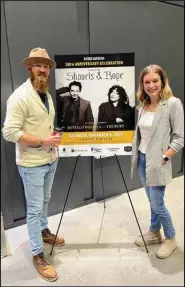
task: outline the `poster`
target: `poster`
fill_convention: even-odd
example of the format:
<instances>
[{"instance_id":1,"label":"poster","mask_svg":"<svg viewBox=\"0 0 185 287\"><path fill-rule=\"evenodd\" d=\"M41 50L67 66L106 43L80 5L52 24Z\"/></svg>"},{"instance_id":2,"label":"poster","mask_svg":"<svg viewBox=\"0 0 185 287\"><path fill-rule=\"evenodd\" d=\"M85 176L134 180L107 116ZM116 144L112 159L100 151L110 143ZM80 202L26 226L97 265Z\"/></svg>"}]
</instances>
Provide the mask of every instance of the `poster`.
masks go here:
<instances>
[{"instance_id":1,"label":"poster","mask_svg":"<svg viewBox=\"0 0 185 287\"><path fill-rule=\"evenodd\" d=\"M132 141L134 133L135 115L135 74L134 53L122 53L120 54L112 54L70 55L56 55L55 60L57 64L55 71L56 107L57 126L62 128L63 132L62 140L59 149L59 156L99 156L122 155L132 155Z\"/></svg>"}]
</instances>

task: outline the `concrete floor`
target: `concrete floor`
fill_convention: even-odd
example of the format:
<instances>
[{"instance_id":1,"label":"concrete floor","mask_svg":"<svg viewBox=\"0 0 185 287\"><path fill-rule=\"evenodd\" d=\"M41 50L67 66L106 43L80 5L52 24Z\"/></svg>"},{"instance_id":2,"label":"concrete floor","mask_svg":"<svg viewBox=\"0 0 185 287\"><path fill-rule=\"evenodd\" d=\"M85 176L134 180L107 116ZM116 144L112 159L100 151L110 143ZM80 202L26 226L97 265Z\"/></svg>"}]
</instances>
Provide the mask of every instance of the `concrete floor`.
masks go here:
<instances>
[{"instance_id":1,"label":"concrete floor","mask_svg":"<svg viewBox=\"0 0 185 287\"><path fill-rule=\"evenodd\" d=\"M184 286L184 177L178 177L167 187L166 194L166 204L172 216L177 233L177 237L178 247L168 259L156 259L155 252L158 246L148 246L149 251L148 255L144 248L136 247L133 243L139 231L127 194L125 194L106 200L106 210L102 202L96 203L66 212L64 215L59 234L65 237L66 245L61 248L55 248L52 256L49 255L51 248L50 246L45 246L45 254L50 261L56 268L59 278L56 282L51 283L40 278L33 266L30 253L26 225L21 226L13 229L7 230L6 233L11 252L11 256L5 257L1 260L1 285L4 286L65 286L156 286ZM143 188L131 192L130 194L141 228L144 234L148 229L149 221L149 205ZM60 214L49 217L49 226L52 231L56 232L60 218Z\"/></svg>"}]
</instances>

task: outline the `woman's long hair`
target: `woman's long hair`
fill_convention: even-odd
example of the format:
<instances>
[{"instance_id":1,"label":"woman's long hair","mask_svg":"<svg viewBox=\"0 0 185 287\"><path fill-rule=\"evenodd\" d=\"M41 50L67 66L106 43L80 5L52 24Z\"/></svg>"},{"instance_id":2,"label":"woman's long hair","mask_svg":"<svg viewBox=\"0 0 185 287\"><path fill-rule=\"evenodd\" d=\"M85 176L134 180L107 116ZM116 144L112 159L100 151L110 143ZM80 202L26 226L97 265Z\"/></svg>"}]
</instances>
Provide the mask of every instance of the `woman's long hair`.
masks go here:
<instances>
[{"instance_id":1,"label":"woman's long hair","mask_svg":"<svg viewBox=\"0 0 185 287\"><path fill-rule=\"evenodd\" d=\"M114 90L116 90L119 96L118 105L122 107L127 106L125 105L129 105L129 98L125 90L122 86L117 85L113 85L109 90L108 95L109 102L111 102L110 95L113 91Z\"/></svg>"},{"instance_id":2,"label":"woman's long hair","mask_svg":"<svg viewBox=\"0 0 185 287\"><path fill-rule=\"evenodd\" d=\"M160 95L160 98L164 100L166 100L171 97L173 96L173 94L171 88L170 89L168 78L166 73L160 66L156 65L151 65L144 68L139 77L139 85L137 93L137 97L139 101L139 106L142 104L149 104L150 102L150 98L144 90L143 82L144 76L151 72L159 74L162 84Z\"/></svg>"}]
</instances>

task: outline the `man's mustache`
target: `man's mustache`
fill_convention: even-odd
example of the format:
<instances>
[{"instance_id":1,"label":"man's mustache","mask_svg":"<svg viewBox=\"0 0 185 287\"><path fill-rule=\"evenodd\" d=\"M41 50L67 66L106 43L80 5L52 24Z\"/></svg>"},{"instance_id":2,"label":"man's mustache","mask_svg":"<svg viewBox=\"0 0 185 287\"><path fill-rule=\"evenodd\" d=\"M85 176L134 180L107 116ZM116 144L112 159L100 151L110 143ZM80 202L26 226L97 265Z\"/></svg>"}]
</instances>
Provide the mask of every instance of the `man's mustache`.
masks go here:
<instances>
[{"instance_id":1,"label":"man's mustache","mask_svg":"<svg viewBox=\"0 0 185 287\"><path fill-rule=\"evenodd\" d=\"M38 76L41 76L46 77L46 74L42 72L43 73L39 73Z\"/></svg>"}]
</instances>

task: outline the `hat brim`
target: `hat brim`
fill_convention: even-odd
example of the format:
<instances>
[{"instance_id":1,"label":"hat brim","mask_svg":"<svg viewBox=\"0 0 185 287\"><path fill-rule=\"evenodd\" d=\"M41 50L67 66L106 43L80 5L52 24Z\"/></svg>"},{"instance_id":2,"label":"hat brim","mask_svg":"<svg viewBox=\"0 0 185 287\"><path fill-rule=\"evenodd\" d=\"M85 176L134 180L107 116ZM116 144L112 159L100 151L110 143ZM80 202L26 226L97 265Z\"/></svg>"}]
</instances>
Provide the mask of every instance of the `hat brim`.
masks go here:
<instances>
[{"instance_id":1,"label":"hat brim","mask_svg":"<svg viewBox=\"0 0 185 287\"><path fill-rule=\"evenodd\" d=\"M53 60L42 57L27 57L29 58L25 58L22 62L23 63L25 67L27 67L34 64L38 63L42 63L50 66L52 70L53 69L56 67L56 62Z\"/></svg>"}]
</instances>

